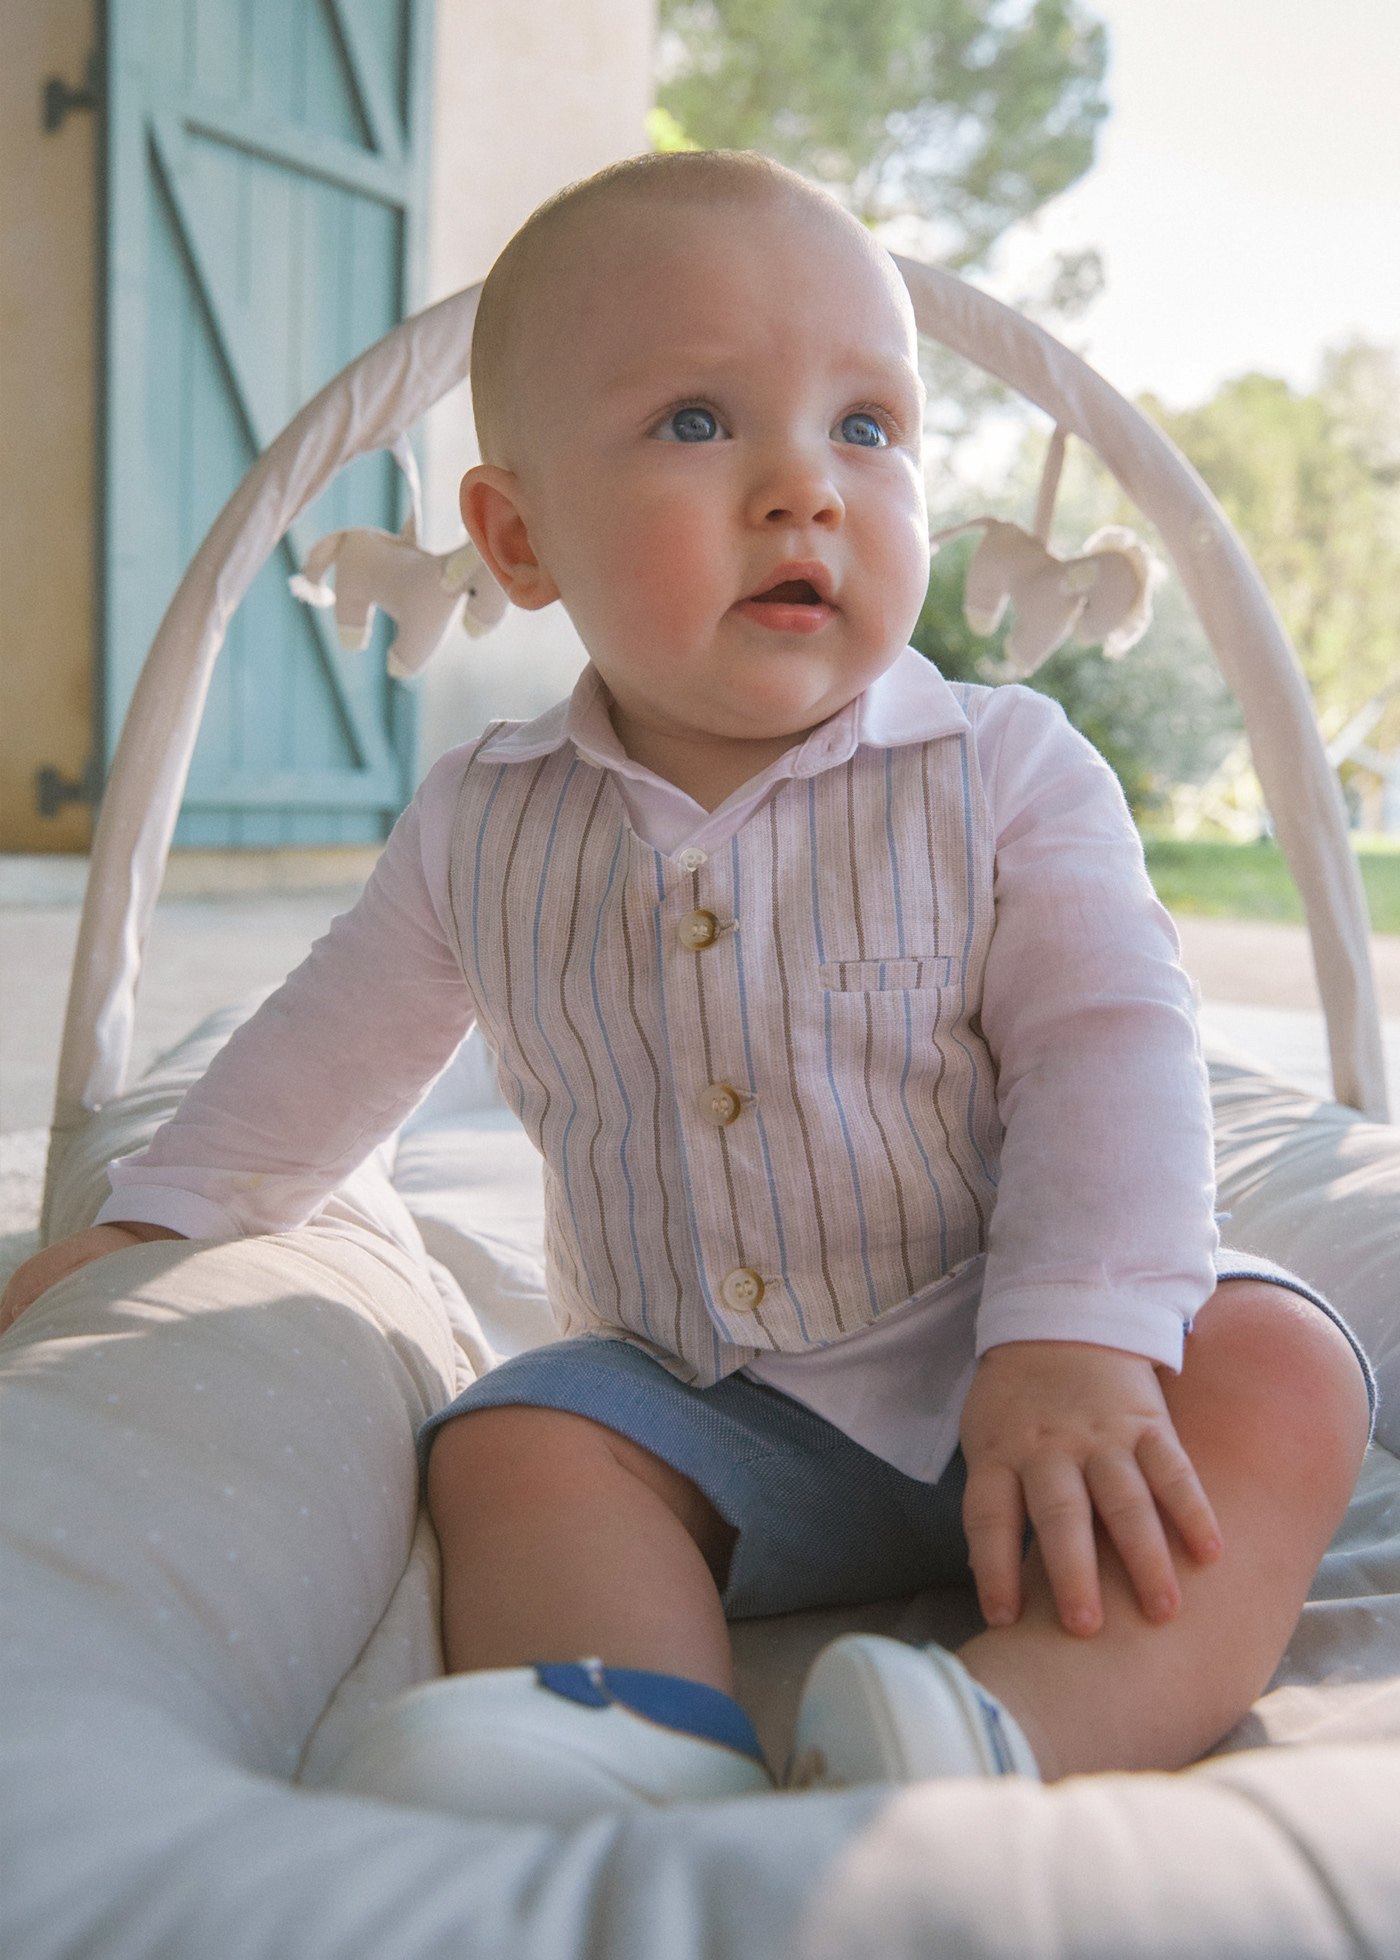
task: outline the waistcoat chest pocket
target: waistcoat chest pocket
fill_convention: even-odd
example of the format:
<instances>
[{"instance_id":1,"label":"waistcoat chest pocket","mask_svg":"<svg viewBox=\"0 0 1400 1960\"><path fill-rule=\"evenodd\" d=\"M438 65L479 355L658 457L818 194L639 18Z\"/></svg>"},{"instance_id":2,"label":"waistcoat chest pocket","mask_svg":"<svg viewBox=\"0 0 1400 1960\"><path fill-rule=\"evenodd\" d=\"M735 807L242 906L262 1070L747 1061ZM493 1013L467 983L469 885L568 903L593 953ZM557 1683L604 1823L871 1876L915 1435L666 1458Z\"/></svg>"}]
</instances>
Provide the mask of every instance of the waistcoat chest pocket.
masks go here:
<instances>
[{"instance_id":1,"label":"waistcoat chest pocket","mask_svg":"<svg viewBox=\"0 0 1400 1960\"><path fill-rule=\"evenodd\" d=\"M819 969L822 986L826 991L859 993L907 991L944 988L951 984L953 963L950 957L928 954L884 959L830 960L821 963Z\"/></svg>"}]
</instances>

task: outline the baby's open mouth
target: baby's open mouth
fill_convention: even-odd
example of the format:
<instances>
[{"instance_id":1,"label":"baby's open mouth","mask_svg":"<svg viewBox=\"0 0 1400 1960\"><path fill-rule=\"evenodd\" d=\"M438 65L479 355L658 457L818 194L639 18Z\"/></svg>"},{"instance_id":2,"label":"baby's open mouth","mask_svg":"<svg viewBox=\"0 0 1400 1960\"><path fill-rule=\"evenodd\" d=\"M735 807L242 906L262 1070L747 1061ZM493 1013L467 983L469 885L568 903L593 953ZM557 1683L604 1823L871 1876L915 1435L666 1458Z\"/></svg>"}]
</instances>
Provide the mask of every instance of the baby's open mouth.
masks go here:
<instances>
[{"instance_id":1,"label":"baby's open mouth","mask_svg":"<svg viewBox=\"0 0 1400 1960\"><path fill-rule=\"evenodd\" d=\"M824 567L812 563L809 575L804 575L800 562L778 567L769 586L740 601L737 609L740 615L770 632L783 636L817 634L834 618L837 610L829 596L829 579Z\"/></svg>"},{"instance_id":2,"label":"baby's open mouth","mask_svg":"<svg viewBox=\"0 0 1400 1960\"><path fill-rule=\"evenodd\" d=\"M808 580L789 580L778 584L765 591L753 595L753 602L763 604L788 604L811 605L823 603L820 596Z\"/></svg>"}]
</instances>

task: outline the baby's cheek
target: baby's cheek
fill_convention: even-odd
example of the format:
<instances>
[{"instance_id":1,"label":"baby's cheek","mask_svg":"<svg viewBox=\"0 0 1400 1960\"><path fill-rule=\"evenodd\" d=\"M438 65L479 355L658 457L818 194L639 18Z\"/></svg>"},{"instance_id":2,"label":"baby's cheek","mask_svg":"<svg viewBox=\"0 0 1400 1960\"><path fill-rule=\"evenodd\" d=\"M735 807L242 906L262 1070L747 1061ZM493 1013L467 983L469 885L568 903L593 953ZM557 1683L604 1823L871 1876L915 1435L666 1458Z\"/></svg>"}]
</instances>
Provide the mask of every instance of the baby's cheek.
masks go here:
<instances>
[{"instance_id":1,"label":"baby's cheek","mask_svg":"<svg viewBox=\"0 0 1400 1960\"><path fill-rule=\"evenodd\" d=\"M878 635L905 643L917 619L927 591L931 559L925 525L912 523L903 515L873 540L865 561L872 575L868 579L872 617L878 619Z\"/></svg>"},{"instance_id":2,"label":"baby's cheek","mask_svg":"<svg viewBox=\"0 0 1400 1960\"><path fill-rule=\"evenodd\" d=\"M883 588L874 635L880 644L902 647L907 644L920 614L927 585L909 579L901 592L892 584Z\"/></svg>"},{"instance_id":3,"label":"baby's cheek","mask_svg":"<svg viewBox=\"0 0 1400 1960\"><path fill-rule=\"evenodd\" d=\"M651 526L629 551L626 585L638 608L653 625L682 626L710 602L717 585L716 562L699 527Z\"/></svg>"}]
</instances>

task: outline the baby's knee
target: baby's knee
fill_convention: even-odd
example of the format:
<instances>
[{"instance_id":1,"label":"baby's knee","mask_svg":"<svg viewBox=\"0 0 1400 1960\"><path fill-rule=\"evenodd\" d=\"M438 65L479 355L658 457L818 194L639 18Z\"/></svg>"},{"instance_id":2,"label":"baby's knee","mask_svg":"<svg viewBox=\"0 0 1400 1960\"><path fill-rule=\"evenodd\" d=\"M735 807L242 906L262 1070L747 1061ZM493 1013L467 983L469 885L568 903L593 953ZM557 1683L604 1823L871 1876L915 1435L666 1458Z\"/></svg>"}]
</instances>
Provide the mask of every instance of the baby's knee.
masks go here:
<instances>
[{"instance_id":1,"label":"baby's knee","mask_svg":"<svg viewBox=\"0 0 1400 1960\"><path fill-rule=\"evenodd\" d=\"M1356 1352L1344 1331L1314 1304L1290 1289L1259 1280L1223 1281L1198 1318L1187 1344L1188 1367L1194 1358L1221 1400L1221 1420L1233 1424L1242 1447L1253 1443L1263 1455L1324 1479L1336 1476L1349 1490L1367 1442L1371 1414L1365 1378Z\"/></svg>"},{"instance_id":2,"label":"baby's knee","mask_svg":"<svg viewBox=\"0 0 1400 1960\"><path fill-rule=\"evenodd\" d=\"M588 1418L570 1412L524 1404L506 1404L467 1411L444 1424L434 1437L428 1460L427 1491L430 1510L469 1489L475 1502L488 1501L494 1490L518 1492L530 1484L572 1478L586 1465L589 1454L606 1447L606 1431Z\"/></svg>"},{"instance_id":3,"label":"baby's knee","mask_svg":"<svg viewBox=\"0 0 1400 1960\"><path fill-rule=\"evenodd\" d=\"M623 1434L576 1412L519 1403L466 1411L443 1425L434 1438L427 1469L427 1504L439 1536L458 1527L465 1516L504 1521L546 1508L557 1512L562 1503L583 1503L620 1515L639 1499L660 1501L694 1539L715 1572L725 1569L737 1534L697 1484L678 1469Z\"/></svg>"}]
</instances>

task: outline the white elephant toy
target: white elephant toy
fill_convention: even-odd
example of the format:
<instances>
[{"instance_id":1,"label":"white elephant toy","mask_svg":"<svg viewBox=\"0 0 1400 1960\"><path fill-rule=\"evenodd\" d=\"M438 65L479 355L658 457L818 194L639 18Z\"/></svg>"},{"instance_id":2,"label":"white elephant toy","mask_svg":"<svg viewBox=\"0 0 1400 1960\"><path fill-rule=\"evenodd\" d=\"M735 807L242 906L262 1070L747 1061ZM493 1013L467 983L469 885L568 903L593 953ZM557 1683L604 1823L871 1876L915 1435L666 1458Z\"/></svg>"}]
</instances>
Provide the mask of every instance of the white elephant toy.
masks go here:
<instances>
[{"instance_id":1,"label":"white elephant toy","mask_svg":"<svg viewBox=\"0 0 1400 1960\"><path fill-rule=\"evenodd\" d=\"M1031 529L994 517L975 518L933 535L931 547L973 530L983 533L965 575L964 610L968 623L977 634L993 634L1010 606L1015 615L1004 645L1005 666L1010 674L1024 678L1069 639L1081 646L1101 645L1105 657L1117 659L1139 640L1151 622L1152 593L1162 574L1161 566L1135 534L1122 526L1105 526L1090 537L1075 556L1064 560L1051 553L1048 543L1066 450L1067 430L1056 427L1046 455Z\"/></svg>"},{"instance_id":2,"label":"white elephant toy","mask_svg":"<svg viewBox=\"0 0 1400 1960\"><path fill-rule=\"evenodd\" d=\"M417 544L412 516L398 535L371 528L346 529L321 538L308 555L301 573L290 580L291 590L308 604L334 607L341 645L352 651L367 646L376 608L381 608L395 620L398 630L388 656L388 672L401 679L417 674L436 650L460 614L466 632L479 635L503 617L507 601L469 540L443 555L426 552ZM335 588L324 581L334 567Z\"/></svg>"},{"instance_id":3,"label":"white elephant toy","mask_svg":"<svg viewBox=\"0 0 1400 1960\"><path fill-rule=\"evenodd\" d=\"M393 452L408 481L413 508L399 534L369 527L348 528L327 535L311 547L301 571L288 581L292 592L309 605L334 608L340 643L348 650L362 650L368 644L377 607L394 619L398 630L388 653L388 672L400 680L414 676L425 666L459 617L466 632L476 637L496 625L505 614L507 599L469 540L439 555L424 550L418 543L422 501L416 464L409 444L401 438ZM334 588L326 581L334 569Z\"/></svg>"},{"instance_id":4,"label":"white elephant toy","mask_svg":"<svg viewBox=\"0 0 1400 1960\"><path fill-rule=\"evenodd\" d=\"M933 545L975 529L983 533L967 570L963 604L969 625L980 634L994 633L1009 605L1015 615L1005 643L1005 663L1014 674L1025 677L1069 639L1080 645L1100 644L1106 657L1118 658L1142 636L1151 620L1151 594L1158 575L1154 559L1134 533L1118 526L1105 527L1089 538L1077 555L1066 560L1055 556L1041 538L1012 522L984 517L937 534Z\"/></svg>"}]
</instances>

